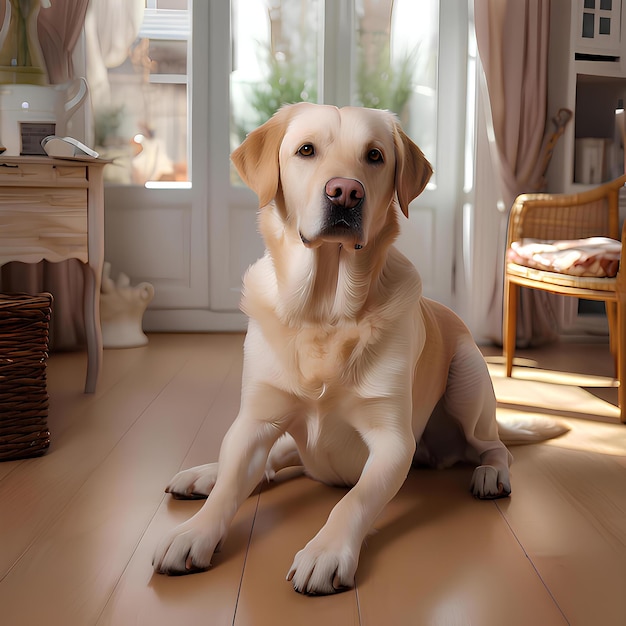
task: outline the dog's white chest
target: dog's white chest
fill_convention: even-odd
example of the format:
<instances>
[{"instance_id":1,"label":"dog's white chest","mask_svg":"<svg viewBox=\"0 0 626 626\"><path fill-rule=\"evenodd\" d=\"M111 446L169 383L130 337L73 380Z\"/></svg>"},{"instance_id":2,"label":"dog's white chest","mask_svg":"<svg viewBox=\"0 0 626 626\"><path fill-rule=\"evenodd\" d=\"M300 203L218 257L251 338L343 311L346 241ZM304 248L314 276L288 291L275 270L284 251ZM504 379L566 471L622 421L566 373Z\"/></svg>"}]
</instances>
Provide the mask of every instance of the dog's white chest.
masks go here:
<instances>
[{"instance_id":1,"label":"dog's white chest","mask_svg":"<svg viewBox=\"0 0 626 626\"><path fill-rule=\"evenodd\" d=\"M367 324L352 324L348 325L302 328L297 331L293 343L293 358L295 362L294 373L299 377L299 385L314 394L318 393L323 394L327 386L344 382L350 379L357 360L362 353L371 336L371 327Z\"/></svg>"}]
</instances>

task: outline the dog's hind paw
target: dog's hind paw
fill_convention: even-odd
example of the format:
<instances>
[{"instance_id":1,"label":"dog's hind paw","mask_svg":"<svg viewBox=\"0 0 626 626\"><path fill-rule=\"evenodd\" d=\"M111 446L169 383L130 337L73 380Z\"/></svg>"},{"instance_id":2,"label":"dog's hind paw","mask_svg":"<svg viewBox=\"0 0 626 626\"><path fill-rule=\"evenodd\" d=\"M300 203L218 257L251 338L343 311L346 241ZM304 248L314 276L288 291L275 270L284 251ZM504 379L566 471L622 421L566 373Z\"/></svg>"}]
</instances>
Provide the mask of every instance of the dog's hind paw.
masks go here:
<instances>
[{"instance_id":1,"label":"dog's hind paw","mask_svg":"<svg viewBox=\"0 0 626 626\"><path fill-rule=\"evenodd\" d=\"M482 499L495 499L509 496L511 492L511 487L508 472L500 471L495 467L490 465L480 465L474 471L470 486L470 490L475 497Z\"/></svg>"},{"instance_id":2,"label":"dog's hind paw","mask_svg":"<svg viewBox=\"0 0 626 626\"><path fill-rule=\"evenodd\" d=\"M182 471L175 475L165 489L166 493L170 493L175 499L202 499L207 497L215 484L217 477L218 463L212 463L210 464L198 466Z\"/></svg>"}]
</instances>

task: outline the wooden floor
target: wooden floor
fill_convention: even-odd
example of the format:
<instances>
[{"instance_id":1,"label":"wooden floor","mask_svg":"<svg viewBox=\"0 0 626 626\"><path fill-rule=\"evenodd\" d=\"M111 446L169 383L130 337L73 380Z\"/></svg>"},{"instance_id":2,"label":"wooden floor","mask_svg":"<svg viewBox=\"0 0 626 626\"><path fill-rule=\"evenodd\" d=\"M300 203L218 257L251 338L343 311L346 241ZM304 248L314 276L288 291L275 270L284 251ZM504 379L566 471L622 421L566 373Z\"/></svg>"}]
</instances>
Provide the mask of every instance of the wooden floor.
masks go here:
<instances>
[{"instance_id":1,"label":"wooden floor","mask_svg":"<svg viewBox=\"0 0 626 626\"><path fill-rule=\"evenodd\" d=\"M520 353L515 379L504 379L498 350L485 349L503 416L521 411L559 417L572 428L567 435L547 443L514 448L513 496L501 501L476 501L467 493L472 467L412 472L402 490L385 511L362 551L355 589L333 597L306 597L295 593L285 577L295 552L315 533L344 492L301 478L262 488L245 502L211 571L192 576L168 577L152 574L151 555L162 532L189 517L202 503L174 501L163 493L164 485L177 470L216 459L220 440L238 410L242 337L238 335L152 335L146 348L105 351L104 369L96 394L83 395L86 354L52 354L48 365L52 448L40 459L0 463L0 623L6 626L179 625L296 626L407 625L548 626L564 624L606 626L626 624L626 426L618 424L615 387L606 344L564 344L542 351ZM551 370L560 368L569 373L562 377Z\"/></svg>"}]
</instances>

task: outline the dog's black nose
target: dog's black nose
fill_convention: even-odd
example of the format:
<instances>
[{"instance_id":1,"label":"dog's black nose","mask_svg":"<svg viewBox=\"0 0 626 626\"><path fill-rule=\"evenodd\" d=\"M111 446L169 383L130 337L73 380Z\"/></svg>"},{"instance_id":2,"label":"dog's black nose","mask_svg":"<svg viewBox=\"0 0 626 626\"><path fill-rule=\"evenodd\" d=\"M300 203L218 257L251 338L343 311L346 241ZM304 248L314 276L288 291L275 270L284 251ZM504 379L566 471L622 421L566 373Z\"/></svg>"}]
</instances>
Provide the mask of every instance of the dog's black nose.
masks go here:
<instances>
[{"instance_id":1,"label":"dog's black nose","mask_svg":"<svg viewBox=\"0 0 626 626\"><path fill-rule=\"evenodd\" d=\"M326 195L332 204L350 209L358 206L365 196L365 191L362 184L358 180L337 177L329 180L326 184L325 189Z\"/></svg>"}]
</instances>

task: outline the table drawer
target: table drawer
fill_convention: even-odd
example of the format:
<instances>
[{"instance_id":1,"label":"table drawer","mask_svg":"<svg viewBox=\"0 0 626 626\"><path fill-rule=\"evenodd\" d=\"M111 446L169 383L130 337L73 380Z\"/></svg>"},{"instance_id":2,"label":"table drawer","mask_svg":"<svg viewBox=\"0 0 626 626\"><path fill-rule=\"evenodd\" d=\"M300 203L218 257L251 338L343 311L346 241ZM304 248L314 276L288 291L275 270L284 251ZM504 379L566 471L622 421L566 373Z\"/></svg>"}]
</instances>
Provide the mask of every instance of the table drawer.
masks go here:
<instances>
[{"instance_id":1,"label":"table drawer","mask_svg":"<svg viewBox=\"0 0 626 626\"><path fill-rule=\"evenodd\" d=\"M84 262L88 261L87 238L87 189L36 188L25 194L23 189L11 187L0 188L0 263L11 261L36 262L44 258L54 262L69 258L76 258Z\"/></svg>"},{"instance_id":2,"label":"table drawer","mask_svg":"<svg viewBox=\"0 0 626 626\"><path fill-rule=\"evenodd\" d=\"M0 185L21 185L32 187L55 183L74 186L87 186L87 169L85 165L72 163L62 164L21 163L17 164L9 163L0 163Z\"/></svg>"}]
</instances>

